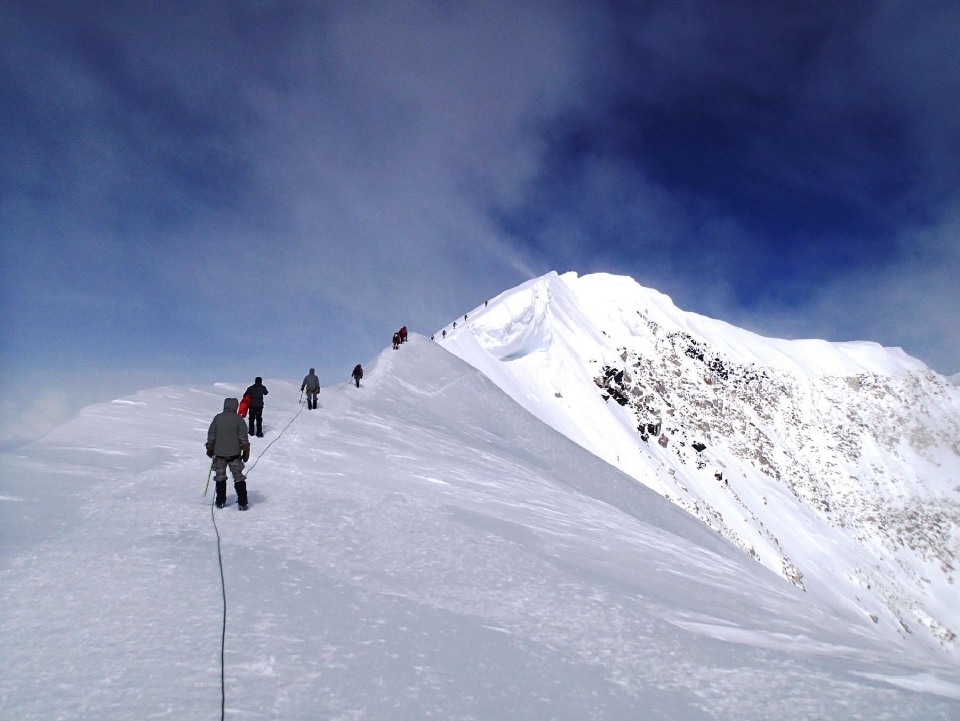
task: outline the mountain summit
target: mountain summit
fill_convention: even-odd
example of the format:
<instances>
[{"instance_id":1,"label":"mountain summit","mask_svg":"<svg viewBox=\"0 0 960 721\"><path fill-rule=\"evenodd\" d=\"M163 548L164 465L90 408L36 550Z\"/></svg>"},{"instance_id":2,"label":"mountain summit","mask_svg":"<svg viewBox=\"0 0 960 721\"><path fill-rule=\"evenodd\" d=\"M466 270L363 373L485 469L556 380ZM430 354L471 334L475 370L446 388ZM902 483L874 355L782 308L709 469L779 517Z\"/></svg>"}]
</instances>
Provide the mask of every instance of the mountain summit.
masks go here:
<instances>
[{"instance_id":1,"label":"mountain summit","mask_svg":"<svg viewBox=\"0 0 960 721\"><path fill-rule=\"evenodd\" d=\"M901 350L870 343L771 339L676 307L668 297L622 276L549 273L502 294L446 330L443 346L481 371L533 415L682 508L789 582L835 607L848 608L889 634L920 636L949 653L957 653L960 624L956 567L960 540L960 389Z\"/></svg>"},{"instance_id":2,"label":"mountain summit","mask_svg":"<svg viewBox=\"0 0 960 721\"><path fill-rule=\"evenodd\" d=\"M365 366L363 381L324 385L315 411L304 407L297 383L269 378L262 439L255 437L246 473L250 510L239 514L233 492L220 510L202 492L211 465L203 449L210 421L247 383L156 388L92 407L41 440L0 456L0 717L28 721L56 718L217 718L217 712L267 719L454 719L663 720L957 719L960 706L960 664L954 652L950 560L956 494L942 482L957 462L948 441L958 393L908 357L873 346L770 342L674 309L666 298L624 279L551 275L496 298L436 344L417 334ZM468 356L481 372L443 348ZM820 356L834 369L818 372Z\"/></svg>"}]
</instances>

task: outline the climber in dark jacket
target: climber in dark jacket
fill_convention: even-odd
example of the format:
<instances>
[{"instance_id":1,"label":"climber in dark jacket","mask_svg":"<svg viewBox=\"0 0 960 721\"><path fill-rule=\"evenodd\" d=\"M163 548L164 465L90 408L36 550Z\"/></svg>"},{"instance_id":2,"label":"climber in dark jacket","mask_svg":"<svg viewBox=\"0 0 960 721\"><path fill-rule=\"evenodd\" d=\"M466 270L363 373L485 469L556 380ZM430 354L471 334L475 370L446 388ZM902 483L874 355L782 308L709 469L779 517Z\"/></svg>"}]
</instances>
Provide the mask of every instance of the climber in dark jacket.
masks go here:
<instances>
[{"instance_id":1,"label":"climber in dark jacket","mask_svg":"<svg viewBox=\"0 0 960 721\"><path fill-rule=\"evenodd\" d=\"M361 364L357 364L353 370L352 377L355 381L357 389L360 387L360 381L363 376L363 370Z\"/></svg>"},{"instance_id":2,"label":"climber in dark jacket","mask_svg":"<svg viewBox=\"0 0 960 721\"><path fill-rule=\"evenodd\" d=\"M256 377L255 383L246 390L245 394L250 396L249 413L249 434L258 437L263 437L262 426L262 415L264 404L264 396L268 394L267 388L263 385L261 377Z\"/></svg>"},{"instance_id":3,"label":"climber in dark jacket","mask_svg":"<svg viewBox=\"0 0 960 721\"><path fill-rule=\"evenodd\" d=\"M306 389L308 405L308 410L317 409L317 397L321 386L319 379L315 374L315 370L311 368L308 375L305 377L301 386L301 393Z\"/></svg>"},{"instance_id":4,"label":"climber in dark jacket","mask_svg":"<svg viewBox=\"0 0 960 721\"><path fill-rule=\"evenodd\" d=\"M207 457L213 458L216 487L215 505L223 509L226 499L227 466L231 470L240 510L247 510L248 500L245 479L243 473L244 463L249 460L250 447L246 423L238 413L239 401L235 398L225 398L223 407L223 411L214 418L208 430L206 446Z\"/></svg>"}]
</instances>

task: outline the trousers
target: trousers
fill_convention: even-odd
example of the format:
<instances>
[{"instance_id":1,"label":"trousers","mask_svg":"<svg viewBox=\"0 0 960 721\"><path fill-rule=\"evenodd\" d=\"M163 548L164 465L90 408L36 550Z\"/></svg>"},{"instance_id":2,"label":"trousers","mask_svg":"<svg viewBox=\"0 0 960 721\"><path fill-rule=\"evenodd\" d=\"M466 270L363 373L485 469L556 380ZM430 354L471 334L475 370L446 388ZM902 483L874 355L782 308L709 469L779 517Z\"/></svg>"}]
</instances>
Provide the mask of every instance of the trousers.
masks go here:
<instances>
[{"instance_id":1,"label":"trousers","mask_svg":"<svg viewBox=\"0 0 960 721\"><path fill-rule=\"evenodd\" d=\"M216 456L214 462L216 496L215 500L218 505L222 506L226 500L227 468L229 468L233 477L234 485L240 506L246 506L248 501L245 477L243 473L244 463L239 456L228 457Z\"/></svg>"},{"instance_id":2,"label":"trousers","mask_svg":"<svg viewBox=\"0 0 960 721\"><path fill-rule=\"evenodd\" d=\"M262 418L263 406L259 407L250 407L248 411L248 419L249 423L248 434L253 435L262 436Z\"/></svg>"}]
</instances>

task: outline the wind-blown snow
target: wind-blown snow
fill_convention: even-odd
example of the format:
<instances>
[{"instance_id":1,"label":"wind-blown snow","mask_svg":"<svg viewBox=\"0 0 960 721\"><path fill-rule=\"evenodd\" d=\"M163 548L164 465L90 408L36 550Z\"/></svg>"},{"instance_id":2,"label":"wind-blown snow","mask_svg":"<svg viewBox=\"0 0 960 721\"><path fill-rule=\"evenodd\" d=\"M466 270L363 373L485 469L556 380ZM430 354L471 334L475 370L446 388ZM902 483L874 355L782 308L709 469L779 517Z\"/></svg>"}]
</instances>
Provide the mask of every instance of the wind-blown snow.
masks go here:
<instances>
[{"instance_id":1,"label":"wind-blown snow","mask_svg":"<svg viewBox=\"0 0 960 721\"><path fill-rule=\"evenodd\" d=\"M677 309L668 297L624 277L552 273L505 292L447 331L440 343L478 369L539 419L694 515L765 565L824 603L854 614L882 637L900 636L957 657L960 619L956 570L960 541L960 391L901 350L874 344L764 338L729 324Z\"/></svg>"},{"instance_id":2,"label":"wind-blown snow","mask_svg":"<svg viewBox=\"0 0 960 721\"><path fill-rule=\"evenodd\" d=\"M228 716L285 719L582 719L957 718L960 683L956 667L935 661L901 639L883 639L856 614L824 605L770 572L682 510L534 418L480 373L423 338L382 354L359 390L347 384L322 390L320 410L301 413L296 385L269 380L264 439L254 439L254 457L275 440L250 473L251 511L218 510L227 594L226 688ZM242 385L160 388L91 408L47 438L2 459L0 490L0 718L215 718L219 709L220 585L209 500L201 496L208 465L202 451L206 428L225 396L240 394Z\"/></svg>"}]
</instances>

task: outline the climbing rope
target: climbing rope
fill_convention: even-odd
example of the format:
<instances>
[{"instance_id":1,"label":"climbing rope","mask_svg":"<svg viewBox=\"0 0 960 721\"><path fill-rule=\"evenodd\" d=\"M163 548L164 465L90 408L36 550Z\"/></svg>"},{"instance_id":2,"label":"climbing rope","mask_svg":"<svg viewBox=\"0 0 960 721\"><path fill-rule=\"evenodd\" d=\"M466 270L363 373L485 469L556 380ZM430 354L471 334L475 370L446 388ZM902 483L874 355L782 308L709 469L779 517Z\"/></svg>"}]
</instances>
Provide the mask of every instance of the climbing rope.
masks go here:
<instances>
[{"instance_id":1,"label":"climbing rope","mask_svg":"<svg viewBox=\"0 0 960 721\"><path fill-rule=\"evenodd\" d=\"M298 411L283 429L260 453L254 461L254 462L246 472L247 477L253 469L259 460L275 442L279 439L302 412L304 406L301 400L299 409Z\"/></svg>"},{"instance_id":2,"label":"climbing rope","mask_svg":"<svg viewBox=\"0 0 960 721\"><path fill-rule=\"evenodd\" d=\"M214 509L216 495L211 501L211 517L217 538L218 561L220 574L223 606L220 661L221 667L221 721L225 720L225 641L227 610L223 565L221 547L221 538L217 524ZM257 457L244 477L248 476L264 453L277 441L303 411L303 405L301 400L299 410L276 438L271 441ZM207 482L209 485L209 473ZM213 466L211 463L211 471Z\"/></svg>"},{"instance_id":3,"label":"climbing rope","mask_svg":"<svg viewBox=\"0 0 960 721\"><path fill-rule=\"evenodd\" d=\"M217 538L218 561L220 574L223 605L220 661L221 667L221 721L225 720L225 641L227 610L223 565L221 547L221 538L214 513L215 495L211 502L211 517ZM245 477L248 477L260 459L270 448L286 431L299 416L303 409L302 394L299 403L299 410L281 431L258 455L251 466L246 470ZM334 392L339 392L350 385L350 381L349 380ZM207 484L209 484L209 472L208 474ZM214 467L211 463L211 472Z\"/></svg>"},{"instance_id":4,"label":"climbing rope","mask_svg":"<svg viewBox=\"0 0 960 721\"><path fill-rule=\"evenodd\" d=\"M214 508L215 502L215 497L211 502L211 517L217 537L218 560L220 573L223 604L221 647L220 659L221 667L221 721L224 721L225 715L225 669L224 656L225 652L226 610L226 602L225 587L221 547L221 539L215 518Z\"/></svg>"}]
</instances>

